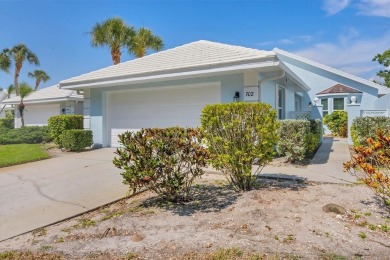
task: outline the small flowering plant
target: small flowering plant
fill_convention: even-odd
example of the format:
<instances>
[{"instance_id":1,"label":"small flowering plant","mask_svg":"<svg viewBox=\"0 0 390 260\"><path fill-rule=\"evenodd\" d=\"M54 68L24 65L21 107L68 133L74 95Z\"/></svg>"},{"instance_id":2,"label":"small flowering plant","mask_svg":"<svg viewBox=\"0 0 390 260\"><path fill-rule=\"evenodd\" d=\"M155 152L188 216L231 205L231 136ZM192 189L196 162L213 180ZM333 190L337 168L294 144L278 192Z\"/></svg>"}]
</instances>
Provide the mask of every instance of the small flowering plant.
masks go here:
<instances>
[{"instance_id":1,"label":"small flowering plant","mask_svg":"<svg viewBox=\"0 0 390 260\"><path fill-rule=\"evenodd\" d=\"M352 158L352 160L344 164L344 169L353 175L357 177L358 180L364 183L374 191L376 195L380 197L389 211L390 211L390 134L382 132L377 130L375 138L369 138L366 140L367 146L359 146L353 148L356 154ZM363 171L363 175L359 174Z\"/></svg>"}]
</instances>

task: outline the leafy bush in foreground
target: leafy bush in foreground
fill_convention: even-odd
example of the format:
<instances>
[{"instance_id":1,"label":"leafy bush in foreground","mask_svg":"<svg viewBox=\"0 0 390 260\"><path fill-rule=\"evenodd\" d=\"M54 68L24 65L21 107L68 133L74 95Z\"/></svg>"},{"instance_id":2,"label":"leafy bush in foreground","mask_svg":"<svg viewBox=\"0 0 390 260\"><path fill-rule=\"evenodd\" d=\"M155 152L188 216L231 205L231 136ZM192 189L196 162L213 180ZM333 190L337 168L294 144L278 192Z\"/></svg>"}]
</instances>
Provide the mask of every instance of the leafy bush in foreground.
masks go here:
<instances>
[{"instance_id":1,"label":"leafy bush in foreground","mask_svg":"<svg viewBox=\"0 0 390 260\"><path fill-rule=\"evenodd\" d=\"M72 129L74 130L65 130L62 135L62 142L63 146L66 150L75 151L80 151L86 147L90 147L93 143L93 135L91 130Z\"/></svg>"},{"instance_id":2,"label":"leafy bush in foreground","mask_svg":"<svg viewBox=\"0 0 390 260\"><path fill-rule=\"evenodd\" d=\"M124 170L121 174L124 178L124 182L135 192L145 187L153 191L171 201L187 200L190 196L190 188L195 178L201 176L204 172L202 168L206 166L206 162L208 158L208 153L201 143L202 135L199 129L186 129L178 127L162 129L157 128L151 129L143 129L137 132L129 132L119 135L120 144L124 146L117 149L116 154L119 156L114 158L113 163L118 168Z\"/></svg>"},{"instance_id":3,"label":"leafy bush in foreground","mask_svg":"<svg viewBox=\"0 0 390 260\"><path fill-rule=\"evenodd\" d=\"M46 142L51 142L48 126L29 126L16 129L0 128L0 145L11 144L30 144Z\"/></svg>"},{"instance_id":4,"label":"leafy bush in foreground","mask_svg":"<svg viewBox=\"0 0 390 260\"><path fill-rule=\"evenodd\" d=\"M375 138L369 138L366 140L367 146L358 146L353 148L357 155L353 156L352 160L344 164L344 169L355 176L373 190L377 196L379 196L383 201L388 210L390 211L390 132L384 135L379 131L377 131ZM363 171L363 178L359 173L359 171Z\"/></svg>"},{"instance_id":5,"label":"leafy bush in foreground","mask_svg":"<svg viewBox=\"0 0 390 260\"><path fill-rule=\"evenodd\" d=\"M212 165L217 169L225 173L229 181L236 190L250 190L255 183L255 177L252 173L252 164L259 165L255 173L259 173L266 164L271 161L274 155L274 146L278 140L277 131L279 126L276 117L276 112L269 104L259 103L229 103L227 104L219 104L206 106L202 111L201 122L207 142L208 149L212 155L211 160Z\"/></svg>"},{"instance_id":6,"label":"leafy bush in foreground","mask_svg":"<svg viewBox=\"0 0 390 260\"><path fill-rule=\"evenodd\" d=\"M348 135L348 119L347 117L348 115L346 111L335 111L330 114L326 115L323 120L324 120L324 124L329 128L334 136L347 137Z\"/></svg>"},{"instance_id":7,"label":"leafy bush in foreground","mask_svg":"<svg viewBox=\"0 0 390 260\"><path fill-rule=\"evenodd\" d=\"M369 138L375 138L376 134L375 135L376 131L387 131L383 133L390 133L390 118L386 117L358 117L353 120L351 127L351 136L354 146L367 145L365 141Z\"/></svg>"}]
</instances>

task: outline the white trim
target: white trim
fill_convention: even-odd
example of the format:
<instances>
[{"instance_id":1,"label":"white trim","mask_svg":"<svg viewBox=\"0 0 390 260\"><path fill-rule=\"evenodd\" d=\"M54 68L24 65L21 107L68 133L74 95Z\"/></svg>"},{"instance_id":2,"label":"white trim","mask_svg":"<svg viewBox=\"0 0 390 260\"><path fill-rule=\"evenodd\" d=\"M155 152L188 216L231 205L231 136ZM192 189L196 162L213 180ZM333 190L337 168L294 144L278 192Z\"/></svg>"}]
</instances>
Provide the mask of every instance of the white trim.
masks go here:
<instances>
[{"instance_id":1,"label":"white trim","mask_svg":"<svg viewBox=\"0 0 390 260\"><path fill-rule=\"evenodd\" d=\"M66 101L83 101L83 98L71 97L67 97L69 98L56 98L44 99L28 100L24 100L23 103L26 104L33 104L50 103ZM1 103L6 104L16 105L20 103L20 100L16 101L7 101L5 100Z\"/></svg>"},{"instance_id":2,"label":"white trim","mask_svg":"<svg viewBox=\"0 0 390 260\"><path fill-rule=\"evenodd\" d=\"M330 97L345 96L355 95L358 96L362 96L363 93L328 93L330 94L325 94L315 95L320 98L321 97Z\"/></svg>"},{"instance_id":3,"label":"white trim","mask_svg":"<svg viewBox=\"0 0 390 260\"><path fill-rule=\"evenodd\" d=\"M164 74L153 75L133 77L124 79L114 79L108 80L102 79L98 79L98 81L86 83L81 82L69 83L60 83L60 88L65 89L95 88L112 86L115 85L133 84L153 82L157 81L175 79L182 79L187 77L198 76L204 76L212 74L238 71L242 71L248 69L260 69L266 67L277 67L280 62L273 60L264 62L237 65L225 67L192 71L180 72Z\"/></svg>"},{"instance_id":4,"label":"white trim","mask_svg":"<svg viewBox=\"0 0 390 260\"><path fill-rule=\"evenodd\" d=\"M378 90L378 94L381 94L390 93L390 90L387 90L386 87L380 85L371 81L358 77L348 73L342 71L310 60L294 54L285 51L274 47L273 51L278 55L276 56L280 55L296 60L318 68L335 74L349 79L360 83L374 88Z\"/></svg>"},{"instance_id":5,"label":"white trim","mask_svg":"<svg viewBox=\"0 0 390 260\"><path fill-rule=\"evenodd\" d=\"M148 88L142 87L128 89L114 90L109 90L105 91L105 93L110 94L112 93L123 92L150 91L154 91L156 89L171 89L190 88L210 87L217 87L215 86L221 87L221 82L217 81L212 81L214 82L197 83L187 84L173 85L175 86L170 85L164 86L160 86L146 87Z\"/></svg>"}]
</instances>

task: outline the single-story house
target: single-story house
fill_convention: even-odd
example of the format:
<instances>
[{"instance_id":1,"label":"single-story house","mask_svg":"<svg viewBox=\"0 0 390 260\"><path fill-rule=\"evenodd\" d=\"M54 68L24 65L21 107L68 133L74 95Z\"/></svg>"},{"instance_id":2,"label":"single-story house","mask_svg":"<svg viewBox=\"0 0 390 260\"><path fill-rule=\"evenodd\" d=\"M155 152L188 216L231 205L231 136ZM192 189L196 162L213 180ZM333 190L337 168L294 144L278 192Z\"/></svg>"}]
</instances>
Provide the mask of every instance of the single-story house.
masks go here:
<instances>
[{"instance_id":1,"label":"single-story house","mask_svg":"<svg viewBox=\"0 0 390 260\"><path fill-rule=\"evenodd\" d=\"M83 96L77 93L77 91L73 90L60 89L57 84L54 86L46 87L32 93L23 100L25 107L24 114L25 126L40 126L47 125L50 117L63 114L83 114ZM18 110L16 108L20 101L19 95L8 99L3 100L0 105L4 105L13 106L15 110L15 128L20 127L21 123Z\"/></svg>"},{"instance_id":2,"label":"single-story house","mask_svg":"<svg viewBox=\"0 0 390 260\"><path fill-rule=\"evenodd\" d=\"M11 105L9 105L1 104L2 101L8 98L8 95L6 91L2 90L0 90L0 119L5 118L6 116L6 111L12 109L13 109Z\"/></svg>"},{"instance_id":3,"label":"single-story house","mask_svg":"<svg viewBox=\"0 0 390 260\"><path fill-rule=\"evenodd\" d=\"M200 125L200 115L204 105L237 101L252 102L267 102L275 108L280 119L308 116L318 118L337 109L346 109L350 103L357 104L365 109L377 109L375 105L380 96L390 93L387 89L377 84L278 49L271 51L265 51L201 40L137 59L111 66L62 81L59 84L62 89L73 90L82 90L84 94L84 128L93 130L95 146L118 146L118 134L128 130L136 130L140 128L178 126L194 127ZM383 101L384 107L390 105Z\"/></svg>"}]
</instances>

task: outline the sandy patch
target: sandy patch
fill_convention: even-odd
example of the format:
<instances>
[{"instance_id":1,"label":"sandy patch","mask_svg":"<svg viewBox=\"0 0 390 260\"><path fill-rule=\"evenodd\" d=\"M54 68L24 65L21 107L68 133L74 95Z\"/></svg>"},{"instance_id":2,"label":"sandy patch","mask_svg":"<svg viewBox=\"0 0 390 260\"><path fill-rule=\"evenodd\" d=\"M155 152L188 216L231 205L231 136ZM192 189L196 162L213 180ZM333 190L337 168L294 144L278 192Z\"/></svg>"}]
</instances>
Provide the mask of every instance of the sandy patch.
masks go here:
<instances>
[{"instance_id":1,"label":"sandy patch","mask_svg":"<svg viewBox=\"0 0 390 260\"><path fill-rule=\"evenodd\" d=\"M271 180L263 181L257 189L244 193L237 193L226 186L223 176L210 174L195 186L194 200L188 203L180 204L167 203L157 198L154 194L147 192L56 225L11 239L0 243L0 251L17 250L29 250L33 252L43 252L63 255L65 259L106 258L119 258L131 255L136 255L143 259L196 259L219 248L239 248L246 252L257 252L268 257L283 256L298 256L304 259L321 259L330 255L371 259L386 259L390 251L390 219L388 213L380 209L371 191L364 186L310 183ZM344 215L323 212L323 207L330 202L344 207L348 212Z\"/></svg>"}]
</instances>

